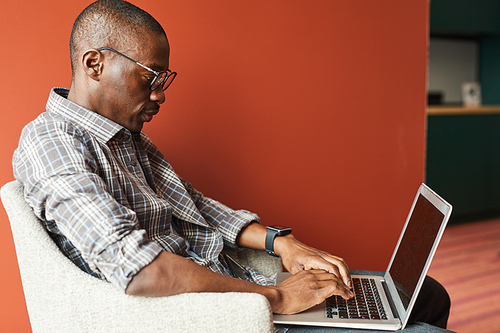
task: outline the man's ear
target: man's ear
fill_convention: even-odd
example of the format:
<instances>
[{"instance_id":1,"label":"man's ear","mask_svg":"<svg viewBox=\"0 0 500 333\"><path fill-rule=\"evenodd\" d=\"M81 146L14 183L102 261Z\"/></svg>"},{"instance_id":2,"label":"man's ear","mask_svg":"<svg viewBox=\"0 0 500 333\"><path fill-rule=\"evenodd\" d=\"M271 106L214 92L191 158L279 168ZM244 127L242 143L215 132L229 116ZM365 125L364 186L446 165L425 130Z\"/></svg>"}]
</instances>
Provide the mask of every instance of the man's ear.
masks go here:
<instances>
[{"instance_id":1,"label":"man's ear","mask_svg":"<svg viewBox=\"0 0 500 333\"><path fill-rule=\"evenodd\" d=\"M98 50L94 49L90 49L84 53L82 61L83 70L88 76L94 80L99 81L100 76L102 73L103 63L103 59L104 61L102 54Z\"/></svg>"}]
</instances>

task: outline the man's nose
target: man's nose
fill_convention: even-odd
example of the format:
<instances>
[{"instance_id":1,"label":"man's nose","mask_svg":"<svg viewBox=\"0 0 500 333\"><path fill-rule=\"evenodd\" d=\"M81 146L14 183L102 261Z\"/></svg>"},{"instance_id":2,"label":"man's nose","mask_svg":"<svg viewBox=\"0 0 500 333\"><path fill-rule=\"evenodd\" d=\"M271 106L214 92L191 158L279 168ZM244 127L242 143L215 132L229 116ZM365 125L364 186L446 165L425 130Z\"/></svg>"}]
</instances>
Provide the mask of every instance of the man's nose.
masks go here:
<instances>
[{"instance_id":1,"label":"man's nose","mask_svg":"<svg viewBox=\"0 0 500 333\"><path fill-rule=\"evenodd\" d=\"M151 92L150 97L151 101L161 104L165 102L165 92L160 88L162 88L161 86L156 89L152 91Z\"/></svg>"}]
</instances>

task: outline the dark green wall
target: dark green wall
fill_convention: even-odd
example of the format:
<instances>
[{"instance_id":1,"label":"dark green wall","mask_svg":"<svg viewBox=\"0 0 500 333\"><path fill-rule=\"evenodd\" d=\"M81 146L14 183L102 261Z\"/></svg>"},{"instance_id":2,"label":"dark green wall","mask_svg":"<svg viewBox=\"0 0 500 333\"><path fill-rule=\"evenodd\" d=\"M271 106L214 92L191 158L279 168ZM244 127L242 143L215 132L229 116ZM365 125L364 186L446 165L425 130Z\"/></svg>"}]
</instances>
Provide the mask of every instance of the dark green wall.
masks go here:
<instances>
[{"instance_id":1,"label":"dark green wall","mask_svg":"<svg viewBox=\"0 0 500 333\"><path fill-rule=\"evenodd\" d=\"M430 27L431 33L447 35L470 36L500 35L500 0L430 0Z\"/></svg>"},{"instance_id":2,"label":"dark green wall","mask_svg":"<svg viewBox=\"0 0 500 333\"><path fill-rule=\"evenodd\" d=\"M463 222L500 216L500 115L465 115L461 116L428 116L428 125L426 183L438 192L455 207L450 223ZM480 42L479 76L482 90L482 100L484 105L493 104L500 105L500 0L431 0L430 21L430 33L435 36L455 38L474 38Z\"/></svg>"},{"instance_id":3,"label":"dark green wall","mask_svg":"<svg viewBox=\"0 0 500 333\"><path fill-rule=\"evenodd\" d=\"M483 104L493 104L500 105L500 37L487 37L481 39L480 46L480 79L482 87ZM500 17L498 19L500 22Z\"/></svg>"}]
</instances>

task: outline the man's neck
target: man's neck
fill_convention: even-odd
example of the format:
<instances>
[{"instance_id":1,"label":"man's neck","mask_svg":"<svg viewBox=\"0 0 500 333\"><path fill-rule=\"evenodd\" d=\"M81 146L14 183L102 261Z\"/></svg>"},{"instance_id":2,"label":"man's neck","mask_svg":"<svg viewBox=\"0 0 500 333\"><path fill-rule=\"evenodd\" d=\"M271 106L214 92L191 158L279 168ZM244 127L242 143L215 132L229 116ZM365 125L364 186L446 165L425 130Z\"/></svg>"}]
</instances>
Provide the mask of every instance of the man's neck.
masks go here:
<instances>
[{"instance_id":1,"label":"man's neck","mask_svg":"<svg viewBox=\"0 0 500 333\"><path fill-rule=\"evenodd\" d=\"M80 92L85 91L75 83L75 80L73 80L69 91L67 99L72 102L80 106L92 111L96 112L95 108L88 98L89 94L88 89L83 93Z\"/></svg>"}]
</instances>

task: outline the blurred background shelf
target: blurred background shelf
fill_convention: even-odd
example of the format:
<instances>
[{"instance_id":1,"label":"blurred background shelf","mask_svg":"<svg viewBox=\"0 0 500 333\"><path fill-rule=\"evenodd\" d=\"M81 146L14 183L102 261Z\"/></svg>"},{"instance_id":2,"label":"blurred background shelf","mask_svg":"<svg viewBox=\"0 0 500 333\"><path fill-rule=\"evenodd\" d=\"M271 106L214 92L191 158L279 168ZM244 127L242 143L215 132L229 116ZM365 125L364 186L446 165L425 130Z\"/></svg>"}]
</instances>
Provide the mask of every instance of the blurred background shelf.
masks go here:
<instances>
[{"instance_id":1,"label":"blurred background shelf","mask_svg":"<svg viewBox=\"0 0 500 333\"><path fill-rule=\"evenodd\" d=\"M451 106L442 105L438 105L434 106L427 107L427 114L431 116L452 115L470 115L493 114L500 114L500 105L487 105L476 107Z\"/></svg>"}]
</instances>

